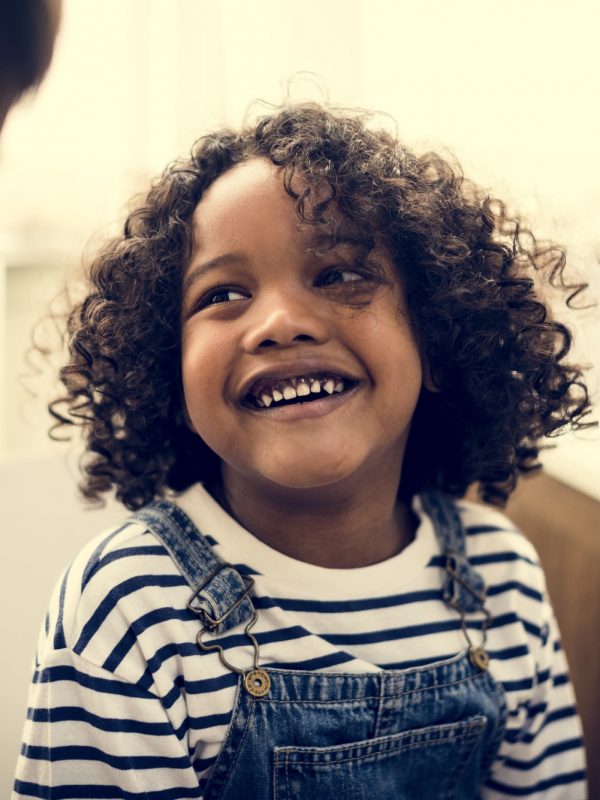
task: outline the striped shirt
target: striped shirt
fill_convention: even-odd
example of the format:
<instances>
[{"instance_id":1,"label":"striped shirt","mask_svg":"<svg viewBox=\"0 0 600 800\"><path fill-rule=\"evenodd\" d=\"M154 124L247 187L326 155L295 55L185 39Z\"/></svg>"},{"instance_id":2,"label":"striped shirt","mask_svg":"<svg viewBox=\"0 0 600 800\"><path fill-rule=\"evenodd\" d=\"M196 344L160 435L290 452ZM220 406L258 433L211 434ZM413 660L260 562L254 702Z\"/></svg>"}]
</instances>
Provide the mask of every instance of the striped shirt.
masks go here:
<instances>
[{"instance_id":1,"label":"striped shirt","mask_svg":"<svg viewBox=\"0 0 600 800\"><path fill-rule=\"evenodd\" d=\"M186 608L191 590L158 540L140 522L128 522L92 541L66 570L53 596L38 645L23 742L13 798L144 798L155 800L199 798L223 742L233 710L238 675L225 668L216 653L201 653L197 647L198 618ZM442 601L443 566L433 527L416 498L413 508L421 520L414 541L399 554L381 563L354 569L329 569L297 561L265 545L233 520L198 484L174 499L212 543L219 557L255 579L253 602L259 612L255 631L260 647L260 665L283 668L360 673L406 668L448 658L466 648L458 614ZM501 513L461 500L458 505L467 533L467 555L485 581L492 620L487 638L491 675L504 686L508 709L507 727L498 758L480 796L486 800L505 797L583 800L586 796L581 727L542 572L533 547ZM251 667L253 654L246 638L236 629L221 637L229 661L243 670ZM477 642L480 621L473 619L471 637Z\"/></svg>"}]
</instances>

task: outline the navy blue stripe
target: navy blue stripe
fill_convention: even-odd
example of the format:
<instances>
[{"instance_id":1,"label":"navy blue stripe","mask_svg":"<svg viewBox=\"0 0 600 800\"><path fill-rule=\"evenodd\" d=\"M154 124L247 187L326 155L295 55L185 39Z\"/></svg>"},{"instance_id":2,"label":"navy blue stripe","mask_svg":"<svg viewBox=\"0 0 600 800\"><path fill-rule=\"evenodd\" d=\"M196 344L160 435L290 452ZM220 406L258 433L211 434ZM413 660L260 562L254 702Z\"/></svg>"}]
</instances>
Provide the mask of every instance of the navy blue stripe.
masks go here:
<instances>
[{"instance_id":1,"label":"navy blue stripe","mask_svg":"<svg viewBox=\"0 0 600 800\"><path fill-rule=\"evenodd\" d=\"M545 702L541 702L534 705L527 705L527 718L531 719L540 714L545 714L548 708L548 704Z\"/></svg>"},{"instance_id":2,"label":"navy blue stripe","mask_svg":"<svg viewBox=\"0 0 600 800\"><path fill-rule=\"evenodd\" d=\"M481 565L497 563L508 563L518 561L522 561L532 566L539 567L538 563L523 555L512 551L470 556L468 561L473 565ZM436 555L431 558L428 564L429 567L436 567L445 568L445 558L441 555Z\"/></svg>"},{"instance_id":3,"label":"navy blue stripe","mask_svg":"<svg viewBox=\"0 0 600 800\"><path fill-rule=\"evenodd\" d=\"M465 531L467 535L475 535L491 533L496 533L519 532L516 528L499 527L494 525L478 525L476 526L465 526Z\"/></svg>"},{"instance_id":4,"label":"navy blue stripe","mask_svg":"<svg viewBox=\"0 0 600 800\"><path fill-rule=\"evenodd\" d=\"M287 611L326 613L344 613L385 608L442 599L442 591L441 586L439 589L418 591L410 593L356 600L327 601L287 598L253 597L253 603L258 610L263 609L277 607Z\"/></svg>"},{"instance_id":5,"label":"navy blue stripe","mask_svg":"<svg viewBox=\"0 0 600 800\"><path fill-rule=\"evenodd\" d=\"M488 780L485 785L490 788L510 796L524 796L548 790L553 787L571 784L585 780L585 772L581 770L557 775L552 777L538 782L530 786L511 786L492 779Z\"/></svg>"},{"instance_id":6,"label":"navy blue stripe","mask_svg":"<svg viewBox=\"0 0 600 800\"><path fill-rule=\"evenodd\" d=\"M235 685L238 680L238 675L233 672L226 672L215 678L209 678L192 681L188 681L179 676L174 683L174 686L163 696L161 701L164 708L169 709L181 697L182 693L189 694L204 694L218 691ZM152 675L149 675L150 684L153 680Z\"/></svg>"},{"instance_id":7,"label":"navy blue stripe","mask_svg":"<svg viewBox=\"0 0 600 800\"><path fill-rule=\"evenodd\" d=\"M539 567L539 564L531 559L521 554L510 551L495 553L480 555L475 555L469 558L469 562L473 565L483 565L488 564L521 561L533 566Z\"/></svg>"},{"instance_id":8,"label":"navy blue stripe","mask_svg":"<svg viewBox=\"0 0 600 800\"><path fill-rule=\"evenodd\" d=\"M31 760L40 760L54 762L72 760L93 761L107 764L113 768L121 770L156 769L160 768L177 769L190 769L190 762L188 756L170 757L154 755L144 756L133 755L121 756L110 754L96 747L77 745L51 747L28 745L24 744L21 749L21 754Z\"/></svg>"},{"instance_id":9,"label":"navy blue stripe","mask_svg":"<svg viewBox=\"0 0 600 800\"><path fill-rule=\"evenodd\" d=\"M126 580L111 589L92 615L84 627L76 644L73 648L75 652L81 654L89 642L120 599L143 588L150 587L172 587L186 585L185 579L180 575L140 575Z\"/></svg>"},{"instance_id":10,"label":"navy blue stripe","mask_svg":"<svg viewBox=\"0 0 600 800\"><path fill-rule=\"evenodd\" d=\"M521 618L520 621L526 631L540 640L542 637L542 628L532 623L525 619Z\"/></svg>"},{"instance_id":11,"label":"navy blue stripe","mask_svg":"<svg viewBox=\"0 0 600 800\"><path fill-rule=\"evenodd\" d=\"M524 731L520 732L515 732L519 735L517 737L519 742L530 744L536 739L548 724L572 717L576 716L576 710L570 706L555 710L547 715L542 724L535 732ZM507 735L507 741L509 738Z\"/></svg>"},{"instance_id":12,"label":"navy blue stripe","mask_svg":"<svg viewBox=\"0 0 600 800\"><path fill-rule=\"evenodd\" d=\"M166 558L170 558L169 554L162 545L142 545L122 548L110 552L99 560L93 574L95 574L109 564L124 558L139 556L162 556Z\"/></svg>"},{"instance_id":13,"label":"navy blue stripe","mask_svg":"<svg viewBox=\"0 0 600 800\"><path fill-rule=\"evenodd\" d=\"M147 667L142 676L138 681L137 685L148 690L154 681L153 675L160 670L164 662L175 656L182 658L187 657L197 657L204 654L200 652L196 643L188 642L182 643L170 643L160 648L147 662Z\"/></svg>"},{"instance_id":14,"label":"navy blue stripe","mask_svg":"<svg viewBox=\"0 0 600 800\"><path fill-rule=\"evenodd\" d=\"M227 725L231 722L232 711L229 712L209 715L202 717L195 717L189 718L189 728L193 730L200 730L213 727Z\"/></svg>"},{"instance_id":15,"label":"navy blue stripe","mask_svg":"<svg viewBox=\"0 0 600 800\"><path fill-rule=\"evenodd\" d=\"M169 710L181 697L185 690L185 679L183 675L178 675L173 682L173 686L167 693L162 695L161 699L161 703L166 710ZM147 679L149 676L150 683L147 685L152 685L153 681L153 676L147 672L138 680L137 685L142 686L146 686Z\"/></svg>"},{"instance_id":16,"label":"navy blue stripe","mask_svg":"<svg viewBox=\"0 0 600 800\"><path fill-rule=\"evenodd\" d=\"M198 758L193 761L193 767L194 771L198 774L207 770L213 765L216 760L217 756L213 756L213 757L201 759L202 758Z\"/></svg>"},{"instance_id":17,"label":"navy blue stripe","mask_svg":"<svg viewBox=\"0 0 600 800\"><path fill-rule=\"evenodd\" d=\"M156 700L156 696L151 694L135 685L115 680L93 677L77 670L73 667L60 665L46 668L37 675L34 682L38 683L50 683L60 681L69 681L77 683L81 686L100 693L115 694L124 696Z\"/></svg>"},{"instance_id":18,"label":"navy blue stripe","mask_svg":"<svg viewBox=\"0 0 600 800\"><path fill-rule=\"evenodd\" d=\"M143 632L155 625L169 620L192 621L197 621L197 617L188 608L176 609L172 607L163 607L147 613L135 620L107 657L102 665L104 669L114 671L137 641Z\"/></svg>"},{"instance_id":19,"label":"navy blue stripe","mask_svg":"<svg viewBox=\"0 0 600 800\"><path fill-rule=\"evenodd\" d=\"M543 602L543 597L541 593L534 589L518 581L509 581L504 583L495 585L490 585L487 589L487 596L492 597L513 590L517 591L523 595L531 598L539 602Z\"/></svg>"},{"instance_id":20,"label":"navy blue stripe","mask_svg":"<svg viewBox=\"0 0 600 800\"><path fill-rule=\"evenodd\" d=\"M359 633L329 634L320 634L322 638L334 645L358 645L389 641L457 630L461 627L460 622L458 618L436 623L425 623L393 629L386 629Z\"/></svg>"},{"instance_id":21,"label":"navy blue stripe","mask_svg":"<svg viewBox=\"0 0 600 800\"><path fill-rule=\"evenodd\" d=\"M547 670L539 671L537 674L537 681L538 685L545 683L549 680L550 676L550 669L545 669Z\"/></svg>"},{"instance_id":22,"label":"navy blue stripe","mask_svg":"<svg viewBox=\"0 0 600 800\"><path fill-rule=\"evenodd\" d=\"M58 650L66 647L66 643L63 626L64 603L69 572L71 567L68 567L63 577L60 589L58 614L55 626L53 643L54 649Z\"/></svg>"},{"instance_id":23,"label":"navy blue stripe","mask_svg":"<svg viewBox=\"0 0 600 800\"><path fill-rule=\"evenodd\" d=\"M514 730L506 730L505 741L513 743L517 742L521 743L530 744L535 740L536 736L539 736L546 726L554 722L576 716L576 712L572 705L564 708L559 708L549 714L534 734L528 731ZM503 685L506 689L506 682L503 682Z\"/></svg>"},{"instance_id":24,"label":"navy blue stripe","mask_svg":"<svg viewBox=\"0 0 600 800\"><path fill-rule=\"evenodd\" d=\"M554 687L565 685L569 683L569 676L566 674L561 674L553 677L553 685Z\"/></svg>"},{"instance_id":25,"label":"navy blue stripe","mask_svg":"<svg viewBox=\"0 0 600 800\"><path fill-rule=\"evenodd\" d=\"M533 681L531 677L514 680L506 680L500 681L506 692L531 690L533 686Z\"/></svg>"},{"instance_id":26,"label":"navy blue stripe","mask_svg":"<svg viewBox=\"0 0 600 800\"><path fill-rule=\"evenodd\" d=\"M163 790L151 791L144 789L140 792L131 792L116 786L111 786L91 784L73 784L50 787L45 785L17 780L15 784L15 792L28 797L57 800L184 800L184 798L202 798L201 787L176 787Z\"/></svg>"},{"instance_id":27,"label":"navy blue stripe","mask_svg":"<svg viewBox=\"0 0 600 800\"><path fill-rule=\"evenodd\" d=\"M530 770L540 765L546 759L554 755L576 749L583 748L583 740L580 738L575 738L552 744L536 757L528 761L512 758L506 758L503 766L519 770Z\"/></svg>"},{"instance_id":28,"label":"navy blue stripe","mask_svg":"<svg viewBox=\"0 0 600 800\"><path fill-rule=\"evenodd\" d=\"M147 661L147 669L143 679L138 684L146 687L150 685L149 681L152 681L152 675L159 671L165 661L175 656L182 657L193 657L211 655L213 653L203 653L195 642L186 641L182 643L172 642L158 649ZM300 626L292 626L287 628L273 630L254 634L260 645L284 641L289 641L309 636L308 631ZM218 637L218 643L226 650L251 645L245 633L237 633L229 635ZM211 640L210 636L206 635L205 639L208 644Z\"/></svg>"},{"instance_id":29,"label":"navy blue stripe","mask_svg":"<svg viewBox=\"0 0 600 800\"><path fill-rule=\"evenodd\" d=\"M111 533L102 539L90 557L90 558L82 575L81 588L82 592L85 587L94 573L96 569L102 553L109 542L116 536L129 526L131 523L127 522Z\"/></svg>"},{"instance_id":30,"label":"navy blue stripe","mask_svg":"<svg viewBox=\"0 0 600 800\"><path fill-rule=\"evenodd\" d=\"M218 691L236 684L239 676L233 672L227 672L215 678L209 678L192 681L184 681L185 692L191 694L198 694L214 692Z\"/></svg>"},{"instance_id":31,"label":"navy blue stripe","mask_svg":"<svg viewBox=\"0 0 600 800\"><path fill-rule=\"evenodd\" d=\"M279 669L313 671L321 670L356 660L355 657L342 651L305 660L293 662L274 662L263 665L267 668Z\"/></svg>"},{"instance_id":32,"label":"navy blue stripe","mask_svg":"<svg viewBox=\"0 0 600 800\"><path fill-rule=\"evenodd\" d=\"M529 655L529 648L525 645L516 646L497 650L488 650L488 653L491 658L495 660L499 660L503 661Z\"/></svg>"},{"instance_id":33,"label":"navy blue stripe","mask_svg":"<svg viewBox=\"0 0 600 800\"><path fill-rule=\"evenodd\" d=\"M399 628L364 632L356 634L321 634L321 638L335 645L351 645L375 643L415 637L450 631L459 630L461 626L458 614L457 618L433 623L423 623L416 625ZM511 612L494 618L489 626L490 629L512 624L519 619ZM476 630L481 629L482 620L468 620L467 628Z\"/></svg>"},{"instance_id":34,"label":"navy blue stripe","mask_svg":"<svg viewBox=\"0 0 600 800\"><path fill-rule=\"evenodd\" d=\"M289 626L289 627L260 632L254 634L259 645L296 640L314 635L305 628L299 625ZM248 637L243 633L220 637L218 642L226 649L248 645Z\"/></svg>"},{"instance_id":35,"label":"navy blue stripe","mask_svg":"<svg viewBox=\"0 0 600 800\"><path fill-rule=\"evenodd\" d=\"M111 732L134 733L140 733L151 736L169 736L173 734L173 729L170 723L160 722L144 722L135 719L113 718L107 718L94 714L79 706L60 706L52 708L40 708L28 709L27 717L35 722L51 723L67 721L73 721L84 722L99 730Z\"/></svg>"}]
</instances>

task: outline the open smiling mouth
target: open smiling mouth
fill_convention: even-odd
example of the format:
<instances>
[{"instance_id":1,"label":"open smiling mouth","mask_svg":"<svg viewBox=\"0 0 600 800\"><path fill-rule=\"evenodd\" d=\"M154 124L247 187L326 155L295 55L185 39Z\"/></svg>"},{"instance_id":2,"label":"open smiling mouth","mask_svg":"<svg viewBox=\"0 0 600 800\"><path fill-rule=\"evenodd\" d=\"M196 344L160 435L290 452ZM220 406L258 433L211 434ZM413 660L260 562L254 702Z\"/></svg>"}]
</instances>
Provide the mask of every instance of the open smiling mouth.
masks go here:
<instances>
[{"instance_id":1,"label":"open smiling mouth","mask_svg":"<svg viewBox=\"0 0 600 800\"><path fill-rule=\"evenodd\" d=\"M242 405L247 408L264 410L325 399L344 393L355 387L359 382L333 374L324 373L312 376L302 376L278 380L268 379L253 385L243 398Z\"/></svg>"}]
</instances>

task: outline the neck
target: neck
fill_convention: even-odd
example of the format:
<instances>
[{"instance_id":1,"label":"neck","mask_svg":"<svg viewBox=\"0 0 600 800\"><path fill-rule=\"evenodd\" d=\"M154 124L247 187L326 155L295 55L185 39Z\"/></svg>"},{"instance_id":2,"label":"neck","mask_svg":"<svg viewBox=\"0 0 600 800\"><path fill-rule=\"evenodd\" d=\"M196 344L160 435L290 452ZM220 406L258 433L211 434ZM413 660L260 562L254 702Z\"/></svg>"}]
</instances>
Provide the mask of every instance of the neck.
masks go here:
<instances>
[{"instance_id":1,"label":"neck","mask_svg":"<svg viewBox=\"0 0 600 800\"><path fill-rule=\"evenodd\" d=\"M222 489L215 493L217 498L236 519L259 539L280 552L298 560L329 568L352 568L365 566L382 561L398 553L413 540L415 521L409 507L397 500L397 480L379 484L366 482L361 485L326 487L304 490L253 484L252 491L238 475L229 473L224 467Z\"/></svg>"}]
</instances>

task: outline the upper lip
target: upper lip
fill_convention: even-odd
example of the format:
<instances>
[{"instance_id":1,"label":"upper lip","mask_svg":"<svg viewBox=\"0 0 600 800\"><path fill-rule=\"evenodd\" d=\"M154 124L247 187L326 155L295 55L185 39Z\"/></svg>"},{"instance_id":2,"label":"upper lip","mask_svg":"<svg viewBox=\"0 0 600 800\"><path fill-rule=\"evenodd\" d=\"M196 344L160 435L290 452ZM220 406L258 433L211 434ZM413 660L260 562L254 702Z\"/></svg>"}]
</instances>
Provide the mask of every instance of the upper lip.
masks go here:
<instances>
[{"instance_id":1,"label":"upper lip","mask_svg":"<svg viewBox=\"0 0 600 800\"><path fill-rule=\"evenodd\" d=\"M316 376L320 374L326 374L357 383L362 379L348 369L337 364L333 361L328 361L311 358L309 359L301 359L268 365L254 371L245 378L240 387L238 396L242 401L251 390L255 393L270 383L291 378L303 376Z\"/></svg>"}]
</instances>

